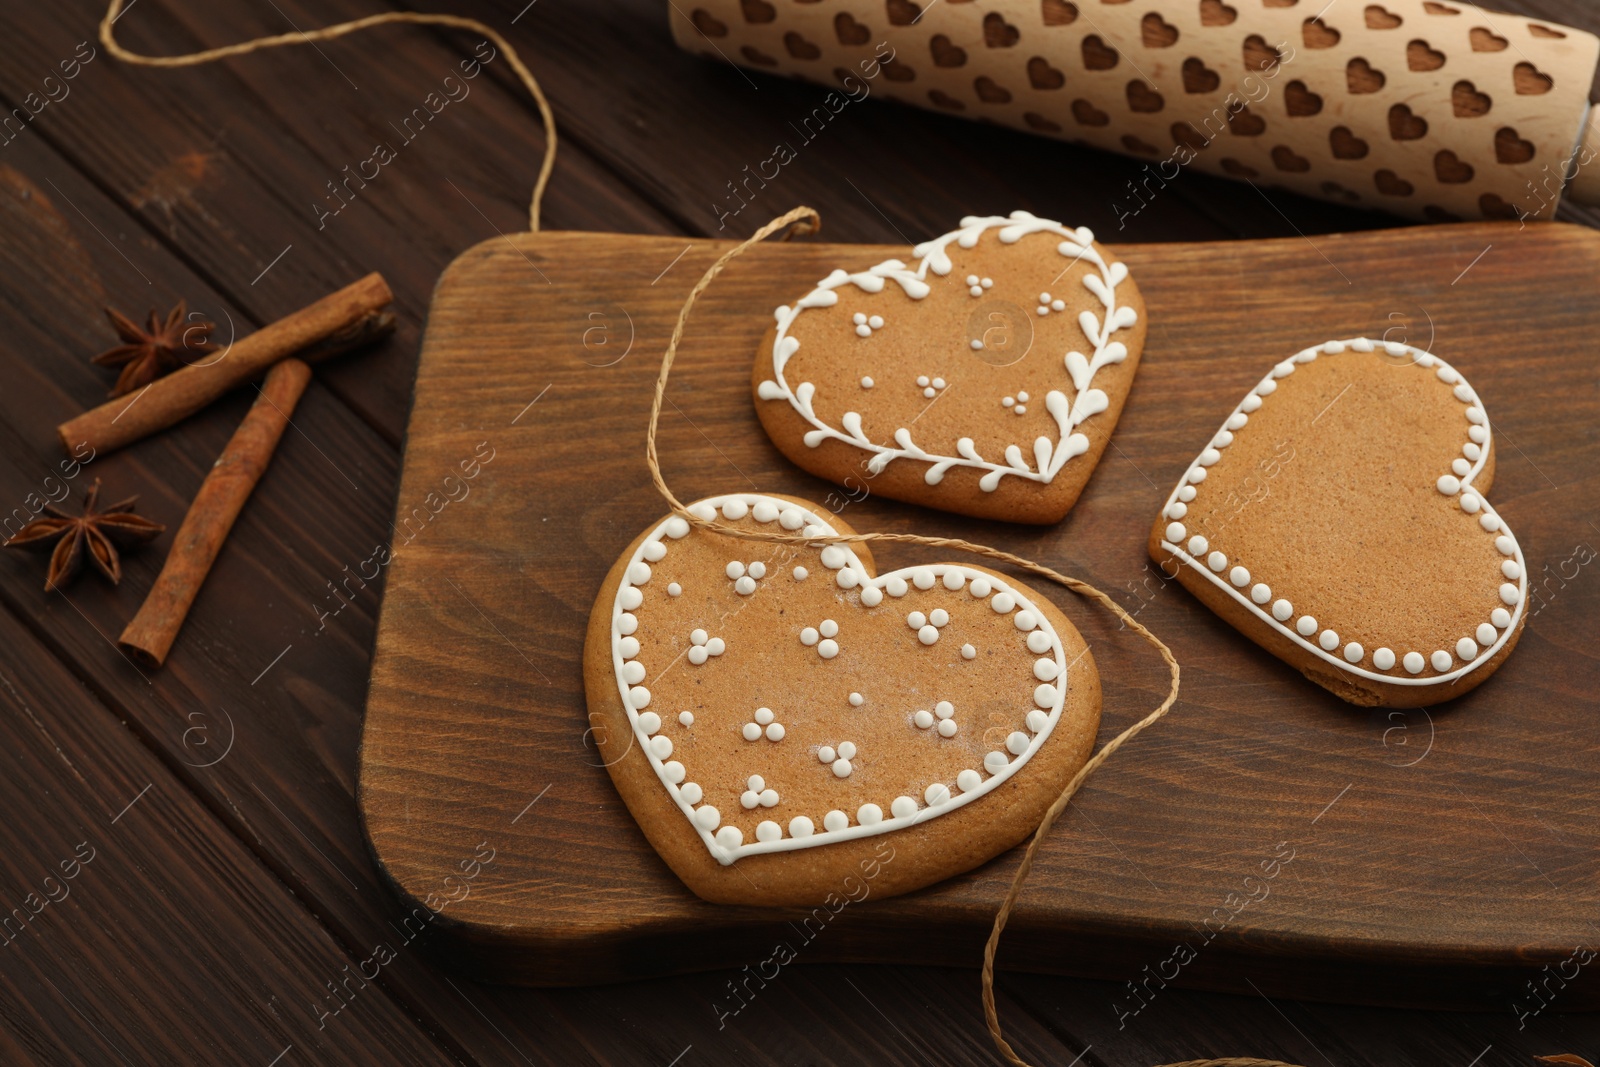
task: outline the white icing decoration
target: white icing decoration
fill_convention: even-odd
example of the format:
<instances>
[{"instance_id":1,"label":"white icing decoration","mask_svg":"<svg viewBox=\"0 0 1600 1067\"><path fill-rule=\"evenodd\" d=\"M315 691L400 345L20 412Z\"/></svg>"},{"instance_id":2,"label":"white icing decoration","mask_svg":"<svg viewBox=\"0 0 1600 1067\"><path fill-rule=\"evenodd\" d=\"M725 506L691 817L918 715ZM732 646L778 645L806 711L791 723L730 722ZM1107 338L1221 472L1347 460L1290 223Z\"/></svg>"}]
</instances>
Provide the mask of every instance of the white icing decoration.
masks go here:
<instances>
[{"instance_id":1,"label":"white icing decoration","mask_svg":"<svg viewBox=\"0 0 1600 1067\"><path fill-rule=\"evenodd\" d=\"M1526 564L1520 548L1488 501L1470 489L1488 461L1491 434L1488 417L1475 391L1460 372L1429 352L1387 341L1383 350L1397 357L1408 356L1417 366L1434 369L1439 382L1453 387L1451 395L1465 406L1468 440L1461 452L1471 464L1464 470L1453 460L1450 471L1439 476L1434 488L1448 497L1460 496L1458 504L1468 515L1476 515L1482 531L1496 536L1496 549L1508 558L1501 566L1506 581L1497 592L1506 607L1494 608L1489 625L1478 626L1473 656L1462 655L1468 639L1458 641L1455 656L1442 648L1428 657L1412 650L1397 661L1412 675L1419 675L1430 664L1437 673L1429 677L1407 677L1388 674L1397 664L1396 652L1382 646L1372 653L1373 672L1360 666L1366 651L1355 641L1340 650L1336 633L1331 648L1325 640L1307 640L1317 632L1315 620L1305 615L1295 627L1284 626L1295 614L1290 602L1281 598L1264 608L1272 590L1263 584L1245 594L1209 567L1203 558L1210 547L1198 534L1185 545L1179 537L1162 540L1162 547L1297 646L1341 670L1369 680L1398 685L1435 685L1452 683L1493 658L1507 642L1527 604ZM1273 376L1286 378L1297 362L1312 362L1321 354L1333 355L1343 351L1373 352L1380 342L1359 338L1309 349L1274 368ZM1223 430L1236 432L1245 426L1235 420L1261 408L1263 399L1278 388L1271 375L1258 384L1226 419ZM1191 465L1164 506L1169 510L1176 502L1192 503L1206 472L1201 455Z\"/></svg>"},{"instance_id":2,"label":"white icing decoration","mask_svg":"<svg viewBox=\"0 0 1600 1067\"><path fill-rule=\"evenodd\" d=\"M761 400L786 400L812 428L803 436L807 447L817 447L825 440L838 440L869 453L868 473L876 475L896 459L911 459L931 464L923 477L930 484L938 484L952 467L969 467L985 471L978 483L983 491L993 492L1007 475L1048 485L1070 459L1089 450L1089 439L1077 429L1085 420L1109 408L1109 398L1092 384L1095 374L1106 365L1125 361L1128 349L1112 335L1137 323L1137 311L1116 301L1116 289L1128 276L1124 264L1107 262L1087 229L1076 229L1017 210L1009 216L968 217L961 220L961 228L914 247L913 255L921 258L915 271L899 260L889 260L855 274L836 269L793 305L775 310L777 327L772 350L772 378L761 382L757 391ZM926 280L929 270L942 277L954 269L947 250L952 243L970 250L989 229L997 229L1000 243L1011 246L1029 234L1048 233L1061 237L1056 251L1075 262L1080 258L1092 268L1082 282L1101 304L1102 314L1085 309L1078 322L1093 348L1089 357L1075 350L1065 354L1065 368L1074 386L1076 399L1070 402L1062 391L1051 390L1044 400L1058 430L1056 441L1040 435L1027 450L1015 443L1003 449L1004 463L985 459L968 438L961 438L953 456L929 452L916 444L907 426L893 432L893 445L877 443L864 433L858 413L850 412L840 419L844 429L833 427L815 415L816 384L807 381L791 387L783 371L801 343L788 333L804 309L837 305L841 288L850 285L868 294L880 293L893 280L911 300L924 300L933 290ZM943 385L922 375L916 382L930 400ZM992 279L983 278L968 288L974 297L993 285Z\"/></svg>"},{"instance_id":3,"label":"white icing decoration","mask_svg":"<svg viewBox=\"0 0 1600 1067\"><path fill-rule=\"evenodd\" d=\"M682 523L685 537L690 531L681 516L673 515L650 532L627 565L612 608L612 652L619 693L641 747L670 795L719 863L729 864L746 855L807 847L895 830L962 806L988 793L1015 774L1050 736L1063 713L1067 684L1067 657L1054 630L1026 594L981 571L958 564L926 565L872 577L850 547L838 544L837 571L851 574L865 605L869 594L907 596L913 581L919 589L966 590L1002 614L1019 611L1014 622L1025 635L1030 653L1055 669L1054 682L1041 682L1033 691L1034 710L1026 716L1030 734L1017 731L1006 741L1014 759L1001 752L984 757L985 779L976 770L961 772L954 796L946 783L937 810L920 810L905 820L886 816L875 804L863 805L855 821L838 809L824 813L819 831L812 815L790 817L786 837L779 822L763 821L749 841L738 827L724 825L716 807L701 803L705 792L698 783L684 781L689 769L671 757L674 741L660 732L661 716L645 710L652 697L647 688L627 681L640 650L638 617L624 608L639 590L631 578L646 543L666 544L671 552L672 529ZM836 531L822 518L790 503L754 494L733 494L701 501L686 509L697 516L728 515L726 504L735 499L745 507L732 508L744 521L770 523L776 518L787 530L806 530L808 536L836 536ZM752 742L782 740L785 728L771 708L752 712L740 735ZM841 780L853 773L857 750L853 741L814 750L820 762ZM720 655L727 649L723 640L696 626L690 636L689 658ZM960 731L951 702L937 702L928 727L947 739ZM938 622L951 625L950 611L935 607L917 630L918 638L939 638ZM778 790L754 785L755 775L748 784L760 808L779 804ZM816 626L818 652L844 627L830 618ZM676 713L683 728L696 722L692 712ZM1038 679L1051 671L1025 659ZM858 707L866 701L859 693L850 693L848 702ZM968 643L960 651L969 660L976 657L976 649ZM742 564L744 578L753 575L755 567Z\"/></svg>"}]
</instances>

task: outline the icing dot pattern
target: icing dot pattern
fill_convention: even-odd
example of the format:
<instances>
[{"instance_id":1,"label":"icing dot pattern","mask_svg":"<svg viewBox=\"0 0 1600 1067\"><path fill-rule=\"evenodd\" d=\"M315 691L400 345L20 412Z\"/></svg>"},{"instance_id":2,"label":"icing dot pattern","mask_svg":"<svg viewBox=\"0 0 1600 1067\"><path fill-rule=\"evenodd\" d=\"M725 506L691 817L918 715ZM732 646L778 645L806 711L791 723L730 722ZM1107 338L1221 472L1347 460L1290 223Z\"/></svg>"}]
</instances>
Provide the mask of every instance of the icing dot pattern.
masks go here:
<instances>
[{"instance_id":1,"label":"icing dot pattern","mask_svg":"<svg viewBox=\"0 0 1600 1067\"><path fill-rule=\"evenodd\" d=\"M661 651L661 645L641 640L654 615L683 592L683 585L652 602L648 590L664 588L656 571L671 573L673 542L691 534L690 526L674 515L643 541L625 570L613 610L613 650L622 697L645 751L666 786L719 861L728 863L751 851L770 851L896 828L900 818L927 818L930 808L948 810L985 793L1021 766L1053 728L1066 690L1065 656L1058 639L1026 599L989 575L958 565L921 566L873 579L846 546L830 545L814 551L810 561L833 573L841 598L859 599L858 609L877 608L888 597L925 597L899 613L919 649L936 644L944 629L961 630L964 607L976 600L1014 624L994 653L1011 656L1031 674L1033 709L1024 712L1026 729L1014 729L1003 751L948 769L949 778L907 788L905 797L838 793L834 806L745 821L787 803L782 787L754 775L713 788L691 779L694 740L739 734L734 743L756 745L747 751L791 751L779 742L800 743L797 755L814 752L828 789L845 790L865 757L850 738L820 745L771 707L756 706L731 724L718 725L711 705L683 711L682 691L651 694L642 645ZM772 523L822 537L833 532L824 519L786 502L749 493L695 503L690 513L737 522ZM725 612L709 615L673 643L691 665L700 666L729 651L726 639L712 634L732 616ZM776 562L725 559L715 564L738 595L738 581L810 575L790 557ZM910 731L940 745L963 736L955 701L940 700L921 711ZM843 614L802 627L792 638L824 660L838 655L838 637L852 620ZM871 704L847 682L835 694L815 694L852 714L895 714L879 702ZM938 657L938 670L956 670L979 655L972 641L963 641ZM783 766L760 756L766 777ZM678 705L668 712L651 709L652 699ZM670 676L664 660L655 669Z\"/></svg>"},{"instance_id":2,"label":"icing dot pattern","mask_svg":"<svg viewBox=\"0 0 1600 1067\"><path fill-rule=\"evenodd\" d=\"M877 314L869 315L860 311L852 315L852 324L856 335L862 338L871 337L877 331L884 327L884 318ZM870 379L863 379L863 386L870 389Z\"/></svg>"},{"instance_id":3,"label":"icing dot pattern","mask_svg":"<svg viewBox=\"0 0 1600 1067\"><path fill-rule=\"evenodd\" d=\"M1332 341L1303 351L1277 365L1244 399L1188 470L1161 513L1168 521L1164 545L1198 573L1204 574L1290 638L1334 664L1386 682L1418 677L1431 667L1436 675L1419 681L1434 682L1444 675L1456 677L1490 657L1517 619L1508 608L1520 610L1525 584L1521 549L1483 498L1469 487L1487 457L1488 417L1477 395L1461 374L1433 355L1400 343L1359 338L1348 341ZM1498 586L1498 597L1505 606L1492 610L1490 619L1446 648L1396 650L1380 646L1370 656L1359 641L1344 643L1335 629L1320 629L1314 616L1298 613L1290 599L1276 598L1267 583L1257 583L1245 593L1252 576L1242 563L1223 574L1229 558L1182 523L1209 468L1221 462L1236 433L1246 427L1250 416L1298 366L1348 351L1367 353L1380 349L1391 358L1408 357L1420 367L1435 368L1435 376L1462 405L1466 424L1462 452L1436 480L1434 487L1441 495L1454 499L1463 513L1476 516L1483 532L1496 536L1495 548L1506 559L1499 565L1504 582Z\"/></svg>"},{"instance_id":4,"label":"icing dot pattern","mask_svg":"<svg viewBox=\"0 0 1600 1067\"><path fill-rule=\"evenodd\" d=\"M809 426L801 441L810 449L832 439L867 454L867 474L877 474L897 459L910 458L933 464L923 475L930 484L938 484L952 467L970 467L980 472L979 490L993 493L1006 476L1049 485L1067 462L1089 450L1087 437L1076 429L1087 419L1108 409L1104 392L1090 385L1097 371L1127 359L1127 345L1114 335L1139 323L1139 310L1120 299L1118 289L1129 277L1126 264L1108 259L1088 228L1072 228L1023 210L1004 216L972 216L962 219L960 228L914 247L915 264L890 259L858 272L834 270L796 303L775 309L777 328L772 342L770 376L757 384L760 401L786 401ZM818 388L790 364L801 347L802 313L810 308L835 308L851 289L877 295L894 282L909 299L922 301L936 291L933 282L946 275L962 282L975 300L992 292L996 280L978 273L954 274L953 251L974 249L986 237L1005 247L1031 235L1050 235L1057 253L1070 265L1083 262L1089 269L1078 279L1095 303L1077 314L1077 321L1090 345L1067 365L1080 404L1057 389L1040 398L1054 417L1055 437L1029 435L1012 445L998 445L990 456L981 455L971 438L960 438L949 454L931 452L915 442L915 427L908 424L882 435L863 431L861 410L844 412L836 425L819 415L813 402ZM915 379L917 389L930 402L939 396L944 386L931 370ZM861 310L849 315L850 329L867 338L875 332L870 314ZM1070 311L1067 301L1045 291L1037 307L1046 314ZM1027 403L1017 395L1010 410L1025 415ZM983 351L986 342L979 336L967 340L972 350Z\"/></svg>"}]
</instances>

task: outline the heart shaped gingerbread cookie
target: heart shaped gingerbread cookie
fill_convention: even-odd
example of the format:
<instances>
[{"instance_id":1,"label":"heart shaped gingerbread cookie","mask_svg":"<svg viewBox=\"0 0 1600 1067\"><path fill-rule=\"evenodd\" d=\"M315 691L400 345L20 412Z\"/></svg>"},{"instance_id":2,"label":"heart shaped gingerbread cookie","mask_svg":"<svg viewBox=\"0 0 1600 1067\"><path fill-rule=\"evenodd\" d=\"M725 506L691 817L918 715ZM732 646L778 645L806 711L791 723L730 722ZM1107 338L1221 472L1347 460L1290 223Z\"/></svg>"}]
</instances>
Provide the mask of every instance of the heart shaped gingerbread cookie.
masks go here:
<instances>
[{"instance_id":1,"label":"heart shaped gingerbread cookie","mask_svg":"<svg viewBox=\"0 0 1600 1067\"><path fill-rule=\"evenodd\" d=\"M616 786L652 846L693 892L711 902L814 905L871 862L875 896L910 891L976 866L1023 840L1090 753L1099 718L1101 689L1085 641L1050 601L992 571L955 562L917 566L878 576L865 546L809 546L745 540L697 528L676 514L654 524L625 550L601 589L586 638L585 677L592 728ZM700 500L690 510L728 524L817 536L853 531L805 501L754 493Z\"/></svg>"},{"instance_id":2,"label":"heart shaped gingerbread cookie","mask_svg":"<svg viewBox=\"0 0 1600 1067\"><path fill-rule=\"evenodd\" d=\"M856 272L836 269L793 304L780 307L755 361L752 383L759 417L776 446L800 467L841 484L967 515L1036 523L1058 522L1076 502L1117 424L1137 367L1145 335L1142 301L1128 271L1089 232L1018 211L1007 217L968 217L959 229L913 248L914 267L895 258Z\"/></svg>"},{"instance_id":3,"label":"heart shaped gingerbread cookie","mask_svg":"<svg viewBox=\"0 0 1600 1067\"><path fill-rule=\"evenodd\" d=\"M1508 525L1487 500L1496 462L1486 406L1461 374L1435 355L1406 345L1360 338L1309 348L1280 363L1247 395L1180 479L1151 531L1150 556L1225 621L1341 698L1362 706L1418 707L1453 699L1485 681L1513 650L1523 625L1527 583L1524 556Z\"/></svg>"}]
</instances>

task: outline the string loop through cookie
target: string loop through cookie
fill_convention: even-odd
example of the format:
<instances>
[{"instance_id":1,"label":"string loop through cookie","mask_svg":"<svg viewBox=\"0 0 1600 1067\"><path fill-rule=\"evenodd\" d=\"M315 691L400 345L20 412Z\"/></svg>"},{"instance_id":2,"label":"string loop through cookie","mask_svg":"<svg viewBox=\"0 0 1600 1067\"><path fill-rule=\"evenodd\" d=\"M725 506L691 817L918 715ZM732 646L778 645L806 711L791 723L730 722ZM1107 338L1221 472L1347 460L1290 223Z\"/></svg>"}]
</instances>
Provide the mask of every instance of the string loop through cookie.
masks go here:
<instances>
[{"instance_id":1,"label":"string loop through cookie","mask_svg":"<svg viewBox=\"0 0 1600 1067\"><path fill-rule=\"evenodd\" d=\"M882 532L814 536L734 527L696 515L674 494L662 475L656 437L665 390L690 315L697 301L729 263L754 245L781 231L784 239L817 232L822 224L819 212L802 205L770 221L746 239L725 251L692 287L681 308L662 359L655 386L646 438L646 458L654 487L676 513L693 526L743 540L810 545L884 543L911 544L969 552L1038 575L1106 608L1159 652L1169 671L1169 689L1163 701L1152 711L1107 742L1080 769L1047 810L1028 845L996 917L985 950L982 978L982 996L988 1030L999 1053L1014 1067L1030 1067L1004 1038L994 999L994 964L999 942L1046 835L1086 780L1128 741L1166 715L1176 701L1180 686L1181 668L1169 647L1101 590L1084 581L1007 551L956 538ZM1172 1067L1292 1067L1278 1061L1233 1058L1195 1061Z\"/></svg>"},{"instance_id":2,"label":"string loop through cookie","mask_svg":"<svg viewBox=\"0 0 1600 1067\"><path fill-rule=\"evenodd\" d=\"M557 134L554 113L537 80L515 49L500 33L481 21L459 16L422 12L393 12L378 14L325 27L257 38L231 45L175 56L149 56L131 52L114 38L114 25L125 12L123 0L109 0L109 5L99 27L99 39L110 54L127 63L158 68L174 68L194 66L270 48L307 44L334 39L378 26L393 23L432 25L481 32L506 54L509 63L536 103L544 128L546 140L542 161L529 203L529 230L539 232L542 201L553 169L557 148Z\"/></svg>"}]
</instances>

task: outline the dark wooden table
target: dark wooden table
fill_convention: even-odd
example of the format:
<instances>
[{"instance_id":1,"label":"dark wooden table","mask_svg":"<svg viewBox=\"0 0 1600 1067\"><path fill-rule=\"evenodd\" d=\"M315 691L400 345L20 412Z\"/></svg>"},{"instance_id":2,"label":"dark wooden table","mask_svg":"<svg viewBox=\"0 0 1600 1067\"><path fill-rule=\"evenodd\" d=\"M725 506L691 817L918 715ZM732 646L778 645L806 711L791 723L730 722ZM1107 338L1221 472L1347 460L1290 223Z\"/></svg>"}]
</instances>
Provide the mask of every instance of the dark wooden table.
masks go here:
<instances>
[{"instance_id":1,"label":"dark wooden table","mask_svg":"<svg viewBox=\"0 0 1600 1067\"><path fill-rule=\"evenodd\" d=\"M249 401L238 394L166 434L63 478L53 425L102 398L110 379L86 359L110 344L101 305L138 313L185 298L229 328L252 330L375 268L394 285L400 329L390 342L320 370L273 465L241 519L165 670L137 668L113 643L155 577L161 551L130 556L118 590L85 579L62 596L42 593L42 569L18 554L0 561L0 993L0 1060L6 1063L476 1064L991 1063L974 970L819 965L786 967L743 1011L718 1023L730 971L602 988L531 990L488 986L432 965L425 941L407 942L397 907L368 857L353 799L356 754L381 578L343 602L329 591L388 538L420 329L437 274L468 245L525 226L525 200L542 144L533 107L499 61L335 215L328 191L450 72L476 39L406 27L170 73L121 66L92 43L102 10L91 0L0 11L0 98L8 112L33 91L59 96L0 144L0 514L101 478L113 496L141 493L141 510L174 526ZM725 185L767 155L790 117L811 109L819 90L689 59L670 44L660 0L471 0L452 9L489 21L522 48L561 115L564 144L544 216L549 228L739 237L797 202L820 208L831 240L894 241L943 231L963 213L1024 208L1084 223L1112 241L1237 239L1389 226L1394 220L1284 196L1271 208L1250 188L1187 173L1119 232L1113 204L1139 164L890 105L852 107L722 229ZM1600 1019L1560 1012L1451 1015L1285 1002L1267 984L1249 998L1170 990L1120 1029L1113 983L1003 974L999 1006L1020 1051L1042 1063L1145 1064L1240 1052L1313 1064L1525 1064L1533 1054L1600 1052ZM144 0L119 24L120 39L140 52L174 53L341 20L404 4L282 0L263 6ZM1509 0L1500 6L1596 30L1600 14L1580 0ZM92 47L95 55L63 89L44 77Z\"/></svg>"}]
</instances>

